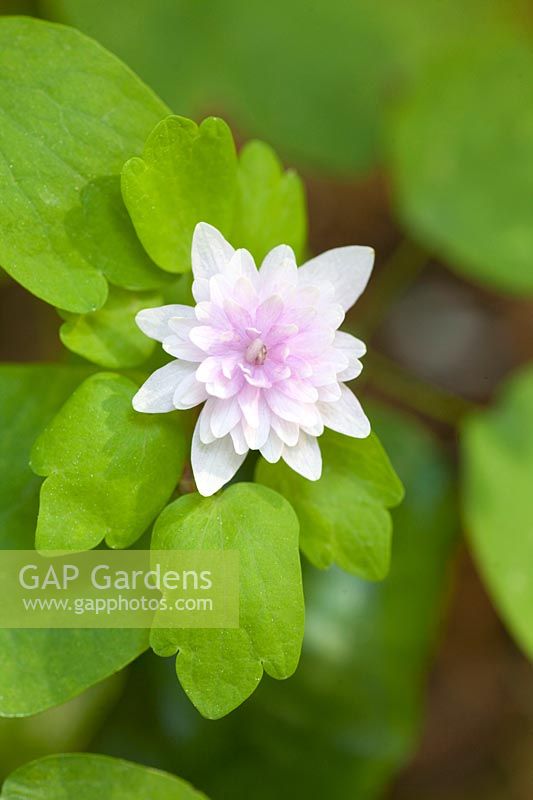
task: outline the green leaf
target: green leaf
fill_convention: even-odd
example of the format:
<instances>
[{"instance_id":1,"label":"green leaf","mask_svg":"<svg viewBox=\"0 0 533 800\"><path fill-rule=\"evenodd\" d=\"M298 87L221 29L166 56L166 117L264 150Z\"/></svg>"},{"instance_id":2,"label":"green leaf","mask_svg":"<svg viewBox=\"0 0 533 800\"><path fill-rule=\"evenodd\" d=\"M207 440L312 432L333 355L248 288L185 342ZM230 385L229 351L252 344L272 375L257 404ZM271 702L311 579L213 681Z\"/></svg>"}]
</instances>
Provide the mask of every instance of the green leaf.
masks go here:
<instances>
[{"instance_id":1,"label":"green leaf","mask_svg":"<svg viewBox=\"0 0 533 800\"><path fill-rule=\"evenodd\" d=\"M267 145L257 140L246 145L240 153L238 172L238 185L235 217L230 240L236 247L244 247L251 251L258 265L270 250L281 243L291 245L299 262L303 257L307 234L307 225L305 192L302 181L294 171L283 172L281 164L273 150Z\"/></svg>"},{"instance_id":2,"label":"green leaf","mask_svg":"<svg viewBox=\"0 0 533 800\"><path fill-rule=\"evenodd\" d=\"M473 552L495 604L516 640L528 655L533 657L533 583L531 579L531 566L533 562L533 370L531 366L514 378L506 387L495 408L474 414L467 419L462 432L463 474L463 504L468 533Z\"/></svg>"},{"instance_id":3,"label":"green leaf","mask_svg":"<svg viewBox=\"0 0 533 800\"><path fill-rule=\"evenodd\" d=\"M120 669L140 654L149 645L146 631L132 630L0 630L0 716L21 716L33 714L63 702ZM28 465L30 450L35 438L78 384L91 372L91 368L50 365L1 365L0 370L0 418L2 445L0 453L0 549L32 549L38 507L39 479L32 473Z\"/></svg>"},{"instance_id":4,"label":"green leaf","mask_svg":"<svg viewBox=\"0 0 533 800\"><path fill-rule=\"evenodd\" d=\"M238 550L239 554L240 586L240 627L235 629L216 629L152 630L151 643L156 653L167 656L177 652L176 668L179 680L190 699L202 714L209 718L219 718L233 710L256 689L264 670L274 678L283 679L291 675L297 667L303 634L304 609L298 548L298 522L292 509L282 497L268 489L253 484L240 483L209 499L196 494L184 496L164 510L154 528L152 547L157 550L174 549Z\"/></svg>"},{"instance_id":5,"label":"green leaf","mask_svg":"<svg viewBox=\"0 0 533 800\"><path fill-rule=\"evenodd\" d=\"M258 462L256 473L257 480L273 488L287 498L295 508L300 521L300 547L312 564L325 569L335 563L350 573L369 579L383 579L389 568L392 526L390 514L386 509L400 503L403 497L403 488L375 434L371 434L367 439L354 439L327 430L319 441L323 457L323 474L319 481L313 483L300 476L281 461L276 464L269 464L263 459Z\"/></svg>"},{"instance_id":6,"label":"green leaf","mask_svg":"<svg viewBox=\"0 0 533 800\"><path fill-rule=\"evenodd\" d=\"M117 59L77 31L29 18L5 17L0 20L0 214L0 263L9 274L41 299L72 312L91 311L102 306L107 296L107 283L101 272L105 265L95 266L95 248L92 244L85 255L80 235L78 248L72 246L72 211L79 205L82 192L87 184L103 177L117 175L126 159L140 150L149 131L168 111L162 102Z\"/></svg>"},{"instance_id":7,"label":"green leaf","mask_svg":"<svg viewBox=\"0 0 533 800\"><path fill-rule=\"evenodd\" d=\"M412 234L446 260L461 273L484 284L513 292L533 291L531 199L533 183L533 92L533 55L529 42L516 37L499 36L482 42L469 41L464 48L439 60L424 72L415 89L399 107L392 120L391 151L399 213Z\"/></svg>"},{"instance_id":8,"label":"green leaf","mask_svg":"<svg viewBox=\"0 0 533 800\"><path fill-rule=\"evenodd\" d=\"M148 632L140 629L50 629L0 630L0 716L9 717L29 716L63 703L123 668L141 654L148 646Z\"/></svg>"},{"instance_id":9,"label":"green leaf","mask_svg":"<svg viewBox=\"0 0 533 800\"><path fill-rule=\"evenodd\" d=\"M125 761L104 756L83 754L68 754L47 757L30 763L16 770L5 782L0 796L2 800L71 800L75 797L79 800L99 800L104 797L109 800L175 800L206 800L205 796L184 781L169 774Z\"/></svg>"},{"instance_id":10,"label":"green leaf","mask_svg":"<svg viewBox=\"0 0 533 800\"><path fill-rule=\"evenodd\" d=\"M38 475L48 476L41 489L36 545L39 550L83 550L93 548L104 539L110 547L126 547L132 544L147 528L169 499L182 472L185 456L185 436L178 414L145 415L134 412L131 403L137 388L128 378L108 373L99 373L89 378L79 387L36 441L32 451L31 466Z\"/></svg>"},{"instance_id":11,"label":"green leaf","mask_svg":"<svg viewBox=\"0 0 533 800\"><path fill-rule=\"evenodd\" d=\"M199 126L184 117L171 116L159 123L147 139L142 156L130 159L124 166L122 174L122 189L125 202L138 235L148 253L159 266L171 272L185 272L191 269L191 245L194 226L201 221L209 222L227 235L232 221L236 182L236 154L231 131L221 119L208 118Z\"/></svg>"},{"instance_id":12,"label":"green leaf","mask_svg":"<svg viewBox=\"0 0 533 800\"><path fill-rule=\"evenodd\" d=\"M60 338L64 345L73 352L98 365L112 369L134 367L146 361L154 350L154 342L142 333L135 323L135 314L143 308L163 305L163 297L155 292L134 293L119 289L111 288L106 304L97 311L83 315L62 314L66 321L60 328Z\"/></svg>"},{"instance_id":13,"label":"green leaf","mask_svg":"<svg viewBox=\"0 0 533 800\"><path fill-rule=\"evenodd\" d=\"M173 278L157 267L148 256L139 241L122 198L119 174L96 179L88 183L80 193L80 204L67 214L65 222L71 241L94 267L102 271L111 284L134 291L140 291L167 287Z\"/></svg>"}]
</instances>

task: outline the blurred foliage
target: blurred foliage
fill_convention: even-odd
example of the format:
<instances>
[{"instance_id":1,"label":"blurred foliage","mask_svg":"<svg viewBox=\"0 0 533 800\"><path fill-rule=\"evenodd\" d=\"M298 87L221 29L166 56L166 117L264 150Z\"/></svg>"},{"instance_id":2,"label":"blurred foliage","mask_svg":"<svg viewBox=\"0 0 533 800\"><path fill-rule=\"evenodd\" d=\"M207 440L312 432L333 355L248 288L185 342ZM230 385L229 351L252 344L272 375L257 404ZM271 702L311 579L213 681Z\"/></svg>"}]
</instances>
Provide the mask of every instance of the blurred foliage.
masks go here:
<instances>
[{"instance_id":1,"label":"blurred foliage","mask_svg":"<svg viewBox=\"0 0 533 800\"><path fill-rule=\"evenodd\" d=\"M384 107L400 87L422 71L428 58L458 40L470 43L471 37L502 23L509 15L509 0L465 0L459 3L436 0L328 0L261 1L213 0L202 3L191 0L115 0L112 5L102 0L50 0L42 5L45 14L80 28L117 53L160 93L176 113L197 115L207 104L220 103L247 135L264 137L292 161L345 173L367 169L380 159Z\"/></svg>"},{"instance_id":2,"label":"blurred foliage","mask_svg":"<svg viewBox=\"0 0 533 800\"><path fill-rule=\"evenodd\" d=\"M498 289L533 292L533 232L531 199L533 195L533 54L531 41L501 36L474 43L469 49L449 53L441 60L433 63L393 117L390 137L398 212L408 229L466 275L480 279Z\"/></svg>"},{"instance_id":3,"label":"blurred foliage","mask_svg":"<svg viewBox=\"0 0 533 800\"><path fill-rule=\"evenodd\" d=\"M334 568L323 572L310 568L305 571L306 629L302 659L296 674L283 685L265 678L251 699L225 719L210 723L200 719L177 688L171 662L143 658L133 666L127 692L93 745L96 749L139 760L181 774L216 798L268 800L291 796L320 800L326 797L367 799L379 797L394 771L409 757L416 741L420 717L424 675L436 635L446 585L447 565L457 526L451 467L432 438L415 423L397 414L375 409L372 416L406 487L406 502L393 511L395 532L391 573L382 583L368 583ZM145 702L147 692L154 699L150 705Z\"/></svg>"},{"instance_id":4,"label":"blurred foliage","mask_svg":"<svg viewBox=\"0 0 533 800\"><path fill-rule=\"evenodd\" d=\"M504 390L495 408L471 416L464 425L463 436L464 475L463 482L463 502L466 525L473 551L492 597L512 633L529 656L533 658L533 582L531 578L533 559L533 428L533 368L530 367L514 377Z\"/></svg>"}]
</instances>

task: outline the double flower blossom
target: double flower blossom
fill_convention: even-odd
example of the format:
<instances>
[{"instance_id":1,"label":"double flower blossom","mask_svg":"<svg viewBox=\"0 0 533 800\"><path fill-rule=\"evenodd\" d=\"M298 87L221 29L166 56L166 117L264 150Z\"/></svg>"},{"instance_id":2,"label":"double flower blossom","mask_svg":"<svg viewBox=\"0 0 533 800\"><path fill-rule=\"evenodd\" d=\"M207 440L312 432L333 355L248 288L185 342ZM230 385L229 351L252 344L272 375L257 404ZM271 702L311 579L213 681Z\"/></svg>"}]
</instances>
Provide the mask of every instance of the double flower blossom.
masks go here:
<instances>
[{"instance_id":1,"label":"double flower blossom","mask_svg":"<svg viewBox=\"0 0 533 800\"><path fill-rule=\"evenodd\" d=\"M298 268L292 248L284 244L272 249L258 270L248 250L234 249L216 229L206 223L197 224L192 243L193 295L196 306L172 304L140 311L135 320L144 334L162 343L163 349L175 359L153 373L132 399L135 410L146 413L161 413L203 405L192 438L191 464L197 487L201 495L211 496L234 476L250 450L257 450L272 464L282 458L290 467L311 481L321 477L322 461L318 439L326 427L351 437L364 438L370 434L370 424L356 397L344 383L360 375L365 345L354 336L338 330L347 311L366 288L375 255L370 247L350 246L327 251Z\"/></svg>"}]
</instances>

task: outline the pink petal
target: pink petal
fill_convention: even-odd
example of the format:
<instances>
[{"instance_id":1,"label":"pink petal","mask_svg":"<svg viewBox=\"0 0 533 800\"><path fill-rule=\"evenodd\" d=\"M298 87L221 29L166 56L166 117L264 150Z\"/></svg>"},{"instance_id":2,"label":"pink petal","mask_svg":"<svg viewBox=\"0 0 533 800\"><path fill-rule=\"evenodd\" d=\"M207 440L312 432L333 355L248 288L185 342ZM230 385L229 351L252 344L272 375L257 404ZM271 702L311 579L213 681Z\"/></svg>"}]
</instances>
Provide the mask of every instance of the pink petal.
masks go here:
<instances>
[{"instance_id":1,"label":"pink petal","mask_svg":"<svg viewBox=\"0 0 533 800\"><path fill-rule=\"evenodd\" d=\"M257 428L259 425L260 405L264 402L261 398L261 391L257 388L246 384L240 392L238 396L238 402L245 420L252 427Z\"/></svg>"},{"instance_id":2,"label":"pink petal","mask_svg":"<svg viewBox=\"0 0 533 800\"><path fill-rule=\"evenodd\" d=\"M243 375L237 370L232 377L228 379L221 373L213 380L206 383L206 389L209 394L222 399L227 399L237 394L243 387L245 383Z\"/></svg>"},{"instance_id":3,"label":"pink petal","mask_svg":"<svg viewBox=\"0 0 533 800\"><path fill-rule=\"evenodd\" d=\"M289 397L285 394L281 392L275 386L265 392L266 399L270 408L277 416L290 422L294 422L300 425L313 425L320 417L314 404L306 403L301 403Z\"/></svg>"},{"instance_id":4,"label":"pink petal","mask_svg":"<svg viewBox=\"0 0 533 800\"><path fill-rule=\"evenodd\" d=\"M282 381L276 384L276 388L289 397L301 403L314 403L320 398L317 390L311 383L291 377L288 380Z\"/></svg>"},{"instance_id":5,"label":"pink petal","mask_svg":"<svg viewBox=\"0 0 533 800\"><path fill-rule=\"evenodd\" d=\"M192 342L198 346L203 351L212 355L225 355L231 348L236 346L240 342L240 338L236 332L232 329L222 330L209 326L196 326L191 329L189 336Z\"/></svg>"},{"instance_id":6,"label":"pink petal","mask_svg":"<svg viewBox=\"0 0 533 800\"><path fill-rule=\"evenodd\" d=\"M255 326L264 337L269 331L273 324L277 322L284 308L283 300L278 295L273 295L258 306L255 316Z\"/></svg>"}]
</instances>

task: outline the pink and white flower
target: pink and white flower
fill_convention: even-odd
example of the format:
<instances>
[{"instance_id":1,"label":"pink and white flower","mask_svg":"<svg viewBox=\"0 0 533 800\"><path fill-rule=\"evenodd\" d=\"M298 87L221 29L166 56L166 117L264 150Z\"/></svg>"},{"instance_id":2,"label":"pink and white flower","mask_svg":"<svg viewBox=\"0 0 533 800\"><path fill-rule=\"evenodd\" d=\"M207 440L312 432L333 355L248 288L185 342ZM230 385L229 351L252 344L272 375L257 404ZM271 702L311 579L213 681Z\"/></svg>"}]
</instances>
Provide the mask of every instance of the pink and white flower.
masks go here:
<instances>
[{"instance_id":1,"label":"pink and white flower","mask_svg":"<svg viewBox=\"0 0 533 800\"><path fill-rule=\"evenodd\" d=\"M375 255L370 247L350 246L327 251L298 268L291 247L283 245L273 248L258 270L250 253L244 249L235 250L216 229L206 223L197 224L192 242L193 296L197 305L167 305L140 311L135 320L144 334L162 343L163 349L176 359L154 372L134 396L133 406L138 412L161 413L203 405L193 434L191 460L198 491L205 496L212 495L233 477L250 450L258 450L272 464L282 458L293 469L311 481L321 478L322 462L318 439L326 427L351 437L364 438L370 434L370 425L356 397L344 383L360 375L365 345L353 336L338 330L346 313L366 288Z\"/></svg>"}]
</instances>

